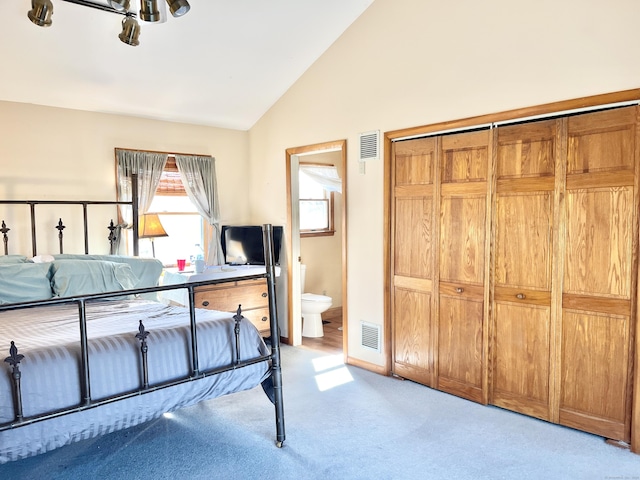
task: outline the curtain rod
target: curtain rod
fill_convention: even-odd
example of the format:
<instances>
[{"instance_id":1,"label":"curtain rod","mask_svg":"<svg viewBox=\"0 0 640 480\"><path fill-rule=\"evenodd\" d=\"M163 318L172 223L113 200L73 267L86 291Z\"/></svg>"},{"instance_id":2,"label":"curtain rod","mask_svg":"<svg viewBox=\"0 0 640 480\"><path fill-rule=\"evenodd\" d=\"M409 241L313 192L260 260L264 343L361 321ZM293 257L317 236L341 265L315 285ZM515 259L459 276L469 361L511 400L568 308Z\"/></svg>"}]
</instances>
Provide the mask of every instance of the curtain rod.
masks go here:
<instances>
[{"instance_id":1,"label":"curtain rod","mask_svg":"<svg viewBox=\"0 0 640 480\"><path fill-rule=\"evenodd\" d=\"M174 152L160 151L150 150L134 149L115 147L114 151L120 150L133 152L150 153L157 153L170 155L174 156L176 155L193 156L208 157L213 158L213 155L207 154L184 153L178 152Z\"/></svg>"}]
</instances>

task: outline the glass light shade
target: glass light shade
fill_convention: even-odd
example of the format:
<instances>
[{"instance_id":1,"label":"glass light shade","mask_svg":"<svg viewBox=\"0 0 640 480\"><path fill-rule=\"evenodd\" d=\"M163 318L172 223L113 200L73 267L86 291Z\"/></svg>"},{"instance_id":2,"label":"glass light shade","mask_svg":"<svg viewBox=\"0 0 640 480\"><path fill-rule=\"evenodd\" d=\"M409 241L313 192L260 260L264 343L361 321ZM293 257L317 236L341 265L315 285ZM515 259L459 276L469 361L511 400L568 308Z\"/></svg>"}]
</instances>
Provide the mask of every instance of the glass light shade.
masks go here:
<instances>
[{"instance_id":1,"label":"glass light shade","mask_svg":"<svg viewBox=\"0 0 640 480\"><path fill-rule=\"evenodd\" d=\"M28 13L28 18L35 24L42 27L49 27L52 23L51 17L53 13L53 6L50 0L32 0L32 9Z\"/></svg>"},{"instance_id":2,"label":"glass light shade","mask_svg":"<svg viewBox=\"0 0 640 480\"><path fill-rule=\"evenodd\" d=\"M130 1L128 0L108 0L108 4L117 11L124 12L128 10L130 6Z\"/></svg>"},{"instance_id":3,"label":"glass light shade","mask_svg":"<svg viewBox=\"0 0 640 480\"><path fill-rule=\"evenodd\" d=\"M147 22L159 22L161 19L161 15L157 4L157 0L141 0L140 5L140 19Z\"/></svg>"},{"instance_id":4,"label":"glass light shade","mask_svg":"<svg viewBox=\"0 0 640 480\"><path fill-rule=\"evenodd\" d=\"M119 35L119 39L124 43L134 46L138 46L139 44L140 27L137 21L132 16L128 16L122 20L122 31Z\"/></svg>"},{"instance_id":5,"label":"glass light shade","mask_svg":"<svg viewBox=\"0 0 640 480\"><path fill-rule=\"evenodd\" d=\"M170 9L172 16L179 17L185 14L190 10L190 6L187 0L167 0L167 3Z\"/></svg>"},{"instance_id":6,"label":"glass light shade","mask_svg":"<svg viewBox=\"0 0 640 480\"><path fill-rule=\"evenodd\" d=\"M149 213L141 216L139 220L139 230L138 234L139 238L151 238L168 236L162 225L157 213Z\"/></svg>"}]
</instances>

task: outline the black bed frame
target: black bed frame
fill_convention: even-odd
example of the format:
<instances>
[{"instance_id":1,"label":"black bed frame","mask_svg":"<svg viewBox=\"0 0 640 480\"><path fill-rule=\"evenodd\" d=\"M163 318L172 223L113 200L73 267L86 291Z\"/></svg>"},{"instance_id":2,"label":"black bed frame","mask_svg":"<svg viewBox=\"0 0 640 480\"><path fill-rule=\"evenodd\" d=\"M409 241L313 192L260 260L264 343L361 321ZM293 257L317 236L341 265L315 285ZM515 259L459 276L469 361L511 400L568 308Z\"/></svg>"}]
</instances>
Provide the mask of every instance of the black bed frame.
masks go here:
<instances>
[{"instance_id":1,"label":"black bed frame","mask_svg":"<svg viewBox=\"0 0 640 480\"><path fill-rule=\"evenodd\" d=\"M0 205L29 205L30 209L31 240L32 246L32 256L37 256L36 205L81 205L83 209L83 220L84 254L89 254L88 211L88 205L124 205L131 206L133 218L132 226L133 238L133 256L139 256L139 227L138 220L139 216L137 174L133 174L131 187L132 191L132 201L68 201L46 200L0 200ZM117 246L114 231L117 228L112 219L108 227L109 233L108 237L110 249L109 254L115 254ZM54 228L58 230L59 248L59 253L64 254L64 236L63 232L66 227L63 222L61 217ZM4 255L9 255L8 241L9 241L8 233L11 229L7 227L6 223L2 219L0 231L3 235Z\"/></svg>"},{"instance_id":2,"label":"black bed frame","mask_svg":"<svg viewBox=\"0 0 640 480\"><path fill-rule=\"evenodd\" d=\"M141 369L140 374L141 388L98 400L92 399L90 388L90 371L86 322L86 304L91 301L123 295L121 291L21 303L0 305L0 312L55 304L77 304L81 354L81 400L78 405L40 415L24 417L23 413L20 382L21 378L20 363L24 356L20 353L17 345L11 340L8 357L3 360L10 365L9 374L12 380L15 421L0 425L0 432L91 408L188 382L194 381L268 360L271 374L262 382L263 389L275 408L276 446L282 448L285 437L280 348L280 336L276 303L273 228L269 223L262 226L266 269L264 274L241 277L245 280L266 278L268 290L270 325L270 337L266 340L270 347L270 353L259 357L243 360L241 356L239 339L240 323L246 321L242 315L240 305L235 316L235 338L234 359L229 365L211 370L201 370L199 366L195 308L194 299L195 291L199 286L232 282L238 278L231 278L127 290L127 294L142 294L177 289L188 289L190 320L190 348L191 372L186 377L158 384L149 385L147 359L148 346L146 340L149 333L140 319L136 336L140 343ZM0 201L0 204L31 204L31 216L33 255L37 254L35 235L35 204L82 205L84 210L85 253L88 253L87 205L98 204L131 205L133 210L134 256L138 255L138 229L137 188L134 180L132 202L50 201ZM8 230L3 221L1 230L7 256ZM113 254L113 221L111 221L109 238ZM62 252L62 220L58 224L61 254Z\"/></svg>"}]
</instances>

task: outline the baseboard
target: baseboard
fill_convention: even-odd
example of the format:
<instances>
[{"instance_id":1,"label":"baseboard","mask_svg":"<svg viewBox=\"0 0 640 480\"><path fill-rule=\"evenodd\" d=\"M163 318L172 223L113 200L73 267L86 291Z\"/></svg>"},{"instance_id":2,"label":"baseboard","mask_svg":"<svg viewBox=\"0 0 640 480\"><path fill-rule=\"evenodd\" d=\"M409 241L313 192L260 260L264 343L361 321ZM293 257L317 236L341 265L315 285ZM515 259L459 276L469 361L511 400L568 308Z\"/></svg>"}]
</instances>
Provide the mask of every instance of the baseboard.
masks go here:
<instances>
[{"instance_id":1,"label":"baseboard","mask_svg":"<svg viewBox=\"0 0 640 480\"><path fill-rule=\"evenodd\" d=\"M352 356L347 356L346 360L346 364L364 369L384 376L389 375L385 367L365 361L351 357Z\"/></svg>"}]
</instances>

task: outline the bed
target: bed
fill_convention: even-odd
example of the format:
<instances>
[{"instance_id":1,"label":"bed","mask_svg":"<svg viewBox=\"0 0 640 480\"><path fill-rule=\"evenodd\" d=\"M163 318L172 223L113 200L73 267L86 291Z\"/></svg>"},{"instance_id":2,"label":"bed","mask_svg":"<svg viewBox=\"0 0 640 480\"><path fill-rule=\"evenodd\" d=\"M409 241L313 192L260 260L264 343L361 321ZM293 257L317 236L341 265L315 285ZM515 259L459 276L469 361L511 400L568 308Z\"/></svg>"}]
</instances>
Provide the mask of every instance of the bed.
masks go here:
<instances>
[{"instance_id":1,"label":"bed","mask_svg":"<svg viewBox=\"0 0 640 480\"><path fill-rule=\"evenodd\" d=\"M252 324L244 318L240 306L235 314L194 308L193 297L199 287L236 280L231 278L193 282L187 284L158 286L162 265L154 259L110 255L89 255L88 247L82 255L38 255L35 239L31 256L16 254L8 249L8 227L2 222L4 255L0 255L0 349L6 356L0 384L0 463L26 458L81 440L91 438L145 422L177 409L208 399L261 386L275 408L276 446L281 447L285 439L278 324L275 297L275 276L272 225L263 225L266 265L263 273L242 279L266 278L269 296L270 336L265 340ZM156 300L159 293L178 288L184 289L190 301L187 307L167 305Z\"/></svg>"}]
</instances>

